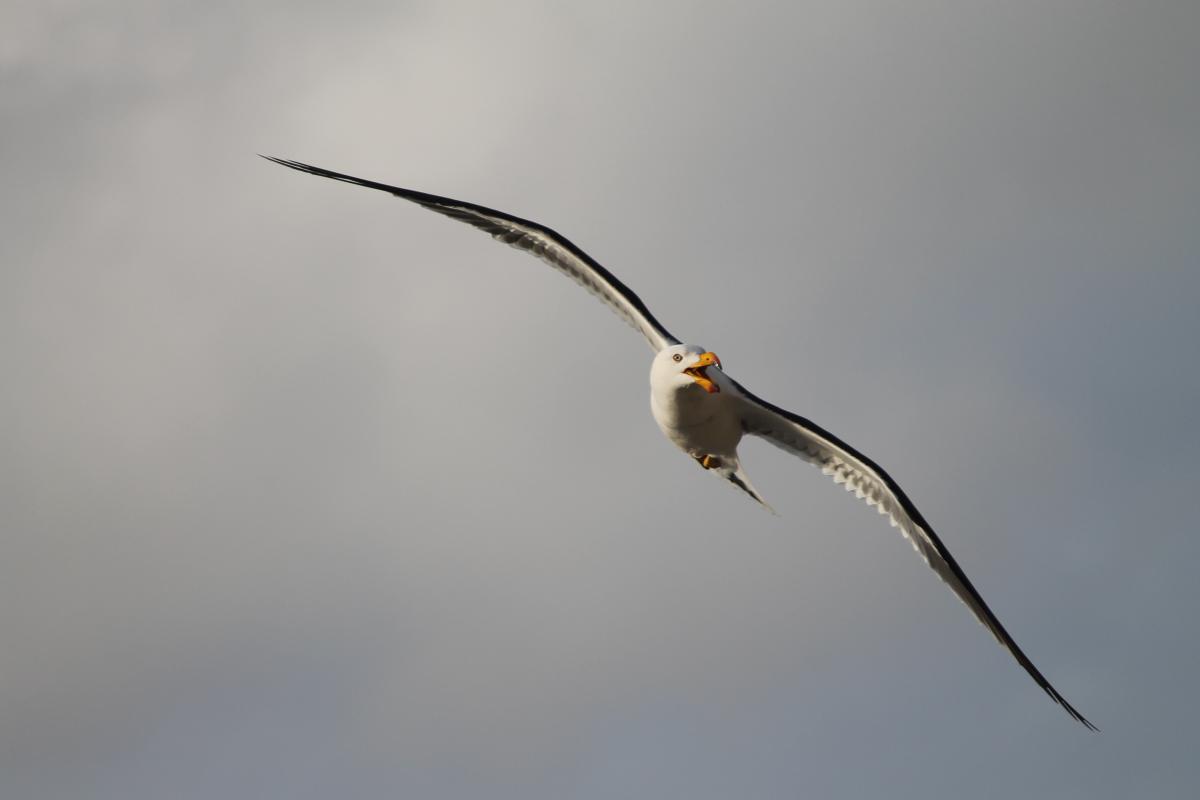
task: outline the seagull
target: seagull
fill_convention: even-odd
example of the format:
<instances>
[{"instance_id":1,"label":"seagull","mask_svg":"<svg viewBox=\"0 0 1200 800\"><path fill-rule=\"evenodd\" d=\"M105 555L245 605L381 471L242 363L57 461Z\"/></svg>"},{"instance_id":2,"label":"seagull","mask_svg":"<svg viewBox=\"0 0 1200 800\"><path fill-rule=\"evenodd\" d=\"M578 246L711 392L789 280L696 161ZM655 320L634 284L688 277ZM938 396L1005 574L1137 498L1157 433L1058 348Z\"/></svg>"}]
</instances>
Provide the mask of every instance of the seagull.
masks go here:
<instances>
[{"instance_id":1,"label":"seagull","mask_svg":"<svg viewBox=\"0 0 1200 800\"><path fill-rule=\"evenodd\" d=\"M942 579L982 624L1056 703L1090 731L1099 730L1053 687L998 620L930 524L893 478L869 457L811 421L756 396L726 374L717 355L705 348L681 342L664 328L635 293L608 270L565 237L544 225L476 204L368 180L285 159L263 156L274 163L310 174L390 193L430 210L481 229L499 241L537 257L588 290L645 337L654 354L650 371L650 398L653 417L666 437L707 471L732 484L767 509L771 508L745 475L736 449L745 434L756 436L814 466L875 509L905 536L930 568Z\"/></svg>"}]
</instances>

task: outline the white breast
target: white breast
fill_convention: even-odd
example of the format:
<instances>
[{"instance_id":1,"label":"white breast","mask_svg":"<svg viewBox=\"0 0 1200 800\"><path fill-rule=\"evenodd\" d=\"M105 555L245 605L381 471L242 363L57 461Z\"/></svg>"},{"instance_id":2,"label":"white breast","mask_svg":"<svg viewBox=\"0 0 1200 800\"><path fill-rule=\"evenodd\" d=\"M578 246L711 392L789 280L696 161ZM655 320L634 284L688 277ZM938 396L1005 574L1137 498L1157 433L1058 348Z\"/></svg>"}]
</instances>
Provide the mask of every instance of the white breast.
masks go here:
<instances>
[{"instance_id":1,"label":"white breast","mask_svg":"<svg viewBox=\"0 0 1200 800\"><path fill-rule=\"evenodd\" d=\"M692 386L659 388L652 386L651 397L651 409L655 420L666 437L694 458L708 455L732 457L743 434L741 422L735 405L727 392L709 394L697 385Z\"/></svg>"}]
</instances>

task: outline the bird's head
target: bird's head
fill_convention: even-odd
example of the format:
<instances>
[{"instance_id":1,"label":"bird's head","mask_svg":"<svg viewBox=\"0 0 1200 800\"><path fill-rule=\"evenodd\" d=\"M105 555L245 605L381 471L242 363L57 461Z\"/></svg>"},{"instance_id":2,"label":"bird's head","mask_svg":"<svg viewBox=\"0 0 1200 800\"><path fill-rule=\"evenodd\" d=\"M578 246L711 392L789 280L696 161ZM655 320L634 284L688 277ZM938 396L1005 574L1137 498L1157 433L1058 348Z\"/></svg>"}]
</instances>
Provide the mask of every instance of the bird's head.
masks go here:
<instances>
[{"instance_id":1,"label":"bird's head","mask_svg":"<svg viewBox=\"0 0 1200 800\"><path fill-rule=\"evenodd\" d=\"M715 354L698 346L681 344L665 348L657 354L652 365L651 376L652 385L680 389L696 386L711 394L720 393L720 386L717 377L721 368L720 360ZM714 370L712 375L708 370Z\"/></svg>"}]
</instances>

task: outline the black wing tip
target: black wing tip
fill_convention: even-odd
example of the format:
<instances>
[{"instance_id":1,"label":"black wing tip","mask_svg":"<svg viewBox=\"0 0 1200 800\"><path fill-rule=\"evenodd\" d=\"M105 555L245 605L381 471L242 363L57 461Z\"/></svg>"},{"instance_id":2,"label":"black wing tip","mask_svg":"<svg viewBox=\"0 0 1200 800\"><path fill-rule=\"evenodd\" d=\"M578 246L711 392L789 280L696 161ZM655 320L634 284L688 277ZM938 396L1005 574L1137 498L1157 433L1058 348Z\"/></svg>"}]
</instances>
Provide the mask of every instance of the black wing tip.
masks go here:
<instances>
[{"instance_id":1,"label":"black wing tip","mask_svg":"<svg viewBox=\"0 0 1200 800\"><path fill-rule=\"evenodd\" d=\"M359 181L353 177L289 159L285 159L263 154L257 154L263 158L274 163L293 169L315 175L342 180Z\"/></svg>"},{"instance_id":2,"label":"black wing tip","mask_svg":"<svg viewBox=\"0 0 1200 800\"><path fill-rule=\"evenodd\" d=\"M484 211L505 216L497 212L470 204L423 192L373 181L296 161L262 154L257 154L265 159L277 164L302 172L385 192L436 210L446 207L452 208L459 207Z\"/></svg>"},{"instance_id":3,"label":"black wing tip","mask_svg":"<svg viewBox=\"0 0 1200 800\"><path fill-rule=\"evenodd\" d=\"M260 153L259 152L258 156L274 163L294 169L305 171L307 171L302 168L306 165L300 165L299 162L292 162L288 160Z\"/></svg>"},{"instance_id":4,"label":"black wing tip","mask_svg":"<svg viewBox=\"0 0 1200 800\"><path fill-rule=\"evenodd\" d=\"M1100 732L1100 729L1069 703L1064 697L1051 687L1043 687L1051 698L1057 703L1075 720L1081 724L1087 729L1092 732Z\"/></svg>"},{"instance_id":5,"label":"black wing tip","mask_svg":"<svg viewBox=\"0 0 1200 800\"><path fill-rule=\"evenodd\" d=\"M1100 732L1099 728L1089 720L1070 703L1051 685L1047 682L1043 683L1040 682L1043 689L1052 700L1063 708L1071 718L1077 721L1090 731L1095 732Z\"/></svg>"}]
</instances>

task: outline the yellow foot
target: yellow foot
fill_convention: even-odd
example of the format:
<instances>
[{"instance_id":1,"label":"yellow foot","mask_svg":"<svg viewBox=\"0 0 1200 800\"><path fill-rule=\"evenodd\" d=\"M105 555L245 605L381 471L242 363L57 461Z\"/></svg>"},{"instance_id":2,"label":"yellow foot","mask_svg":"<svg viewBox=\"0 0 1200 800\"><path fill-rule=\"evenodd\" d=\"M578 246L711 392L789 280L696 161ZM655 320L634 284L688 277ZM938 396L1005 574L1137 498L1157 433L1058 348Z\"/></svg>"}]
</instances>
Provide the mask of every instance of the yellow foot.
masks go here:
<instances>
[{"instance_id":1,"label":"yellow foot","mask_svg":"<svg viewBox=\"0 0 1200 800\"><path fill-rule=\"evenodd\" d=\"M705 455L702 459L698 459L703 468L708 469L719 468L721 465L721 460L711 455Z\"/></svg>"}]
</instances>

